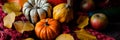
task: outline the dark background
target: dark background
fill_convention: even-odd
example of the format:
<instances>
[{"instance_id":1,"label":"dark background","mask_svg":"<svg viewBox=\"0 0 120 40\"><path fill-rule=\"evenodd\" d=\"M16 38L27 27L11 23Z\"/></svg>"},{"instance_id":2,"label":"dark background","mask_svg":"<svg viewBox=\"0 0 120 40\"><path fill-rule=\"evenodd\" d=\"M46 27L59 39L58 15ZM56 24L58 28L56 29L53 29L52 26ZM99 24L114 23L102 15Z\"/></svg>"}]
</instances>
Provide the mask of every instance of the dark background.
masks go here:
<instances>
[{"instance_id":1,"label":"dark background","mask_svg":"<svg viewBox=\"0 0 120 40\"><path fill-rule=\"evenodd\" d=\"M103 1L105 0L94 0L94 3L97 3L95 4L96 8L95 6L96 9L85 12L89 15L90 18L91 16L92 15L97 12L101 12L107 15L109 23L108 24L107 28L106 29L101 31L101 32L105 34L113 37L117 40L120 40L120 0L109 0L108 6L107 4L105 8L98 7L100 6L96 5ZM78 5L82 5L80 3L84 0L74 0L74 4L73 2L74 6L72 7L76 10L73 11L82 11L80 7L79 9L80 6Z\"/></svg>"}]
</instances>

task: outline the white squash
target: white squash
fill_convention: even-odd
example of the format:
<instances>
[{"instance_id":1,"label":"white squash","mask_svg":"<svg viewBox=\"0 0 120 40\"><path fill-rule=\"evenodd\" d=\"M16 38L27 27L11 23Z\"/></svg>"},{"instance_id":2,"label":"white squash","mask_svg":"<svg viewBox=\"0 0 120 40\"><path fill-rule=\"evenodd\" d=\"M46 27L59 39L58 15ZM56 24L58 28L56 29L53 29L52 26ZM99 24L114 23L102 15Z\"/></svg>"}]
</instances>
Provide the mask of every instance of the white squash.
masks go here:
<instances>
[{"instance_id":1,"label":"white squash","mask_svg":"<svg viewBox=\"0 0 120 40\"><path fill-rule=\"evenodd\" d=\"M43 19L47 17L51 17L51 11L52 7L48 2L47 4L47 0L28 0L28 2L26 2L23 6L23 7L22 11L27 19L33 23L33 24L37 22L41 19Z\"/></svg>"}]
</instances>

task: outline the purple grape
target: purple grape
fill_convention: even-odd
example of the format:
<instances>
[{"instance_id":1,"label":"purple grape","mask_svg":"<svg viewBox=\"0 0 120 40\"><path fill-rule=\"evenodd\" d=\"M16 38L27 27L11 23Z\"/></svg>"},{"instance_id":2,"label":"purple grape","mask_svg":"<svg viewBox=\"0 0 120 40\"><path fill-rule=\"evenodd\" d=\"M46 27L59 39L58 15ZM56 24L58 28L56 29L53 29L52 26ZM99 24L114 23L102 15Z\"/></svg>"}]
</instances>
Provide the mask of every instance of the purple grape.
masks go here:
<instances>
[{"instance_id":1,"label":"purple grape","mask_svg":"<svg viewBox=\"0 0 120 40\"><path fill-rule=\"evenodd\" d=\"M100 35L95 36L99 39L105 38L105 36L101 34L102 35Z\"/></svg>"},{"instance_id":2,"label":"purple grape","mask_svg":"<svg viewBox=\"0 0 120 40\"><path fill-rule=\"evenodd\" d=\"M21 16L17 16L15 20L17 21L21 20L22 21L28 21L24 15L24 14L19 15Z\"/></svg>"},{"instance_id":3,"label":"purple grape","mask_svg":"<svg viewBox=\"0 0 120 40\"><path fill-rule=\"evenodd\" d=\"M8 0L0 0L0 5L2 5Z\"/></svg>"},{"instance_id":4,"label":"purple grape","mask_svg":"<svg viewBox=\"0 0 120 40\"><path fill-rule=\"evenodd\" d=\"M66 24L62 24L63 33L70 33L70 29L69 28Z\"/></svg>"},{"instance_id":5,"label":"purple grape","mask_svg":"<svg viewBox=\"0 0 120 40\"><path fill-rule=\"evenodd\" d=\"M109 36L96 31L97 30L90 29L86 29L88 32L97 37L97 40L116 40L114 38Z\"/></svg>"},{"instance_id":6,"label":"purple grape","mask_svg":"<svg viewBox=\"0 0 120 40\"><path fill-rule=\"evenodd\" d=\"M17 40L15 39L19 40L17 39L23 39L21 38L22 36L23 35L15 30L9 29L4 29L4 32L11 37L11 40Z\"/></svg>"},{"instance_id":7,"label":"purple grape","mask_svg":"<svg viewBox=\"0 0 120 40\"><path fill-rule=\"evenodd\" d=\"M2 11L2 7L0 5L0 29L4 29L3 23L3 19L6 15L7 14Z\"/></svg>"},{"instance_id":8,"label":"purple grape","mask_svg":"<svg viewBox=\"0 0 120 40\"><path fill-rule=\"evenodd\" d=\"M7 36L6 33L5 33L2 31L0 31L0 40L6 40Z\"/></svg>"},{"instance_id":9,"label":"purple grape","mask_svg":"<svg viewBox=\"0 0 120 40\"><path fill-rule=\"evenodd\" d=\"M115 39L109 36L106 36L106 40L115 40Z\"/></svg>"}]
</instances>

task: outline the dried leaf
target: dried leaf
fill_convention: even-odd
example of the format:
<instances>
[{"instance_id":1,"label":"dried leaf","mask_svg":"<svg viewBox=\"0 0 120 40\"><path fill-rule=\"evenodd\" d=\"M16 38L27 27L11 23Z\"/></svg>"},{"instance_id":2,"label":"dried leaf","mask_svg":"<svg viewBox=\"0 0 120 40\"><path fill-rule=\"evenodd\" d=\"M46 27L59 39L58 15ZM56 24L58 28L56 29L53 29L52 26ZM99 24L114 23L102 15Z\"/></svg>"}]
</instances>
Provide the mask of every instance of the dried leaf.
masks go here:
<instances>
[{"instance_id":1,"label":"dried leaf","mask_svg":"<svg viewBox=\"0 0 120 40\"><path fill-rule=\"evenodd\" d=\"M78 39L83 40L97 40L96 37L86 31L87 30L82 29L80 30L75 31L76 35L77 35Z\"/></svg>"},{"instance_id":2,"label":"dried leaf","mask_svg":"<svg viewBox=\"0 0 120 40\"><path fill-rule=\"evenodd\" d=\"M19 21L15 21L17 22L14 22L15 29L19 32L22 33L25 31L30 31L34 30L34 25L31 23L27 21L28 22Z\"/></svg>"},{"instance_id":3,"label":"dried leaf","mask_svg":"<svg viewBox=\"0 0 120 40\"><path fill-rule=\"evenodd\" d=\"M59 35L56 39L57 40L74 40L73 36L70 34L63 34Z\"/></svg>"},{"instance_id":4,"label":"dried leaf","mask_svg":"<svg viewBox=\"0 0 120 40\"><path fill-rule=\"evenodd\" d=\"M4 26L7 28L12 28L12 24L15 20L15 13L11 12L13 13L11 13L4 17L3 22L4 20Z\"/></svg>"},{"instance_id":5,"label":"dried leaf","mask_svg":"<svg viewBox=\"0 0 120 40\"><path fill-rule=\"evenodd\" d=\"M24 25L23 30L26 31L30 31L34 30L34 25L31 23L27 21Z\"/></svg>"},{"instance_id":6,"label":"dried leaf","mask_svg":"<svg viewBox=\"0 0 120 40\"><path fill-rule=\"evenodd\" d=\"M22 12L16 12L15 10L15 15L18 16L22 14Z\"/></svg>"},{"instance_id":7,"label":"dried leaf","mask_svg":"<svg viewBox=\"0 0 120 40\"><path fill-rule=\"evenodd\" d=\"M88 25L89 19L89 17L87 16L81 16L83 15L79 16L78 20L77 21L78 25L79 23L78 28L83 28Z\"/></svg>"},{"instance_id":8,"label":"dried leaf","mask_svg":"<svg viewBox=\"0 0 120 40\"><path fill-rule=\"evenodd\" d=\"M27 39L23 39L26 40L35 40L32 38L25 38Z\"/></svg>"},{"instance_id":9,"label":"dried leaf","mask_svg":"<svg viewBox=\"0 0 120 40\"><path fill-rule=\"evenodd\" d=\"M10 2L12 3L5 3L2 7L3 11L9 14L9 13L14 12L15 12L16 16L18 16L23 13L20 12L21 8L19 4L18 6L18 4L13 2L14 3Z\"/></svg>"},{"instance_id":10,"label":"dried leaf","mask_svg":"<svg viewBox=\"0 0 120 40\"><path fill-rule=\"evenodd\" d=\"M24 31L23 29L24 25L24 22L22 21L16 21L15 23L14 21L14 26L17 31L21 33L25 32Z\"/></svg>"}]
</instances>

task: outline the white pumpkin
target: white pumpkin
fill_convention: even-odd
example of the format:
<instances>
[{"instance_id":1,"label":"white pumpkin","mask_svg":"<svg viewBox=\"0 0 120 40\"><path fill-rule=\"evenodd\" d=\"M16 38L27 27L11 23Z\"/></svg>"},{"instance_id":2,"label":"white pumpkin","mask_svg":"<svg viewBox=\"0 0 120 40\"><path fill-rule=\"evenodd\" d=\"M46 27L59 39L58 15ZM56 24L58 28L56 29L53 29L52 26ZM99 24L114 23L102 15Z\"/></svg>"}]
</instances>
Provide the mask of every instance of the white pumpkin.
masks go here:
<instances>
[{"instance_id":1,"label":"white pumpkin","mask_svg":"<svg viewBox=\"0 0 120 40\"><path fill-rule=\"evenodd\" d=\"M23 9L22 10L26 18L33 23L33 24L37 22L41 19L43 19L47 17L51 17L51 11L52 7L48 2L47 4L47 0L28 0L28 2L27 2L23 5Z\"/></svg>"}]
</instances>

